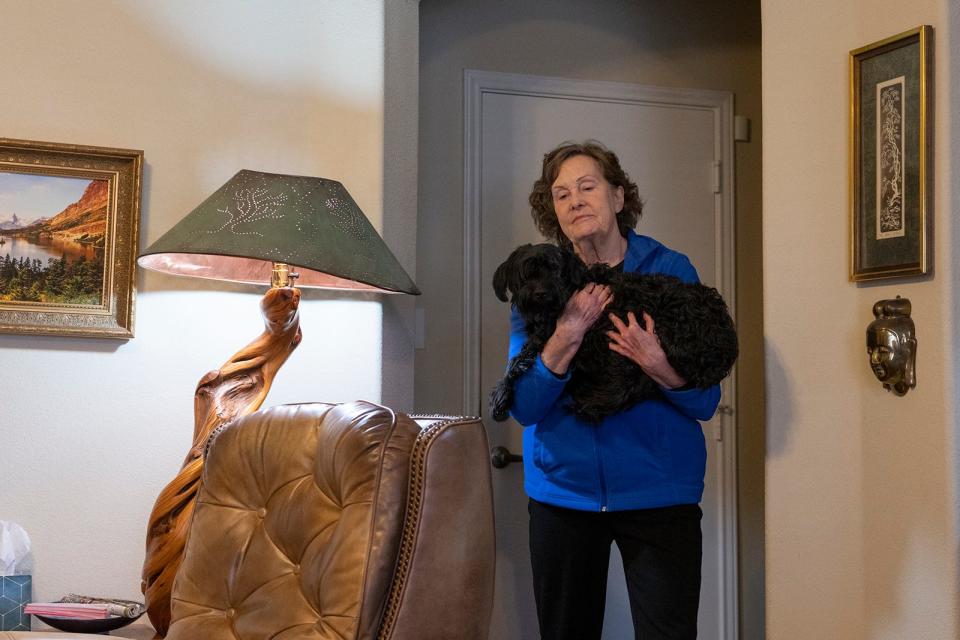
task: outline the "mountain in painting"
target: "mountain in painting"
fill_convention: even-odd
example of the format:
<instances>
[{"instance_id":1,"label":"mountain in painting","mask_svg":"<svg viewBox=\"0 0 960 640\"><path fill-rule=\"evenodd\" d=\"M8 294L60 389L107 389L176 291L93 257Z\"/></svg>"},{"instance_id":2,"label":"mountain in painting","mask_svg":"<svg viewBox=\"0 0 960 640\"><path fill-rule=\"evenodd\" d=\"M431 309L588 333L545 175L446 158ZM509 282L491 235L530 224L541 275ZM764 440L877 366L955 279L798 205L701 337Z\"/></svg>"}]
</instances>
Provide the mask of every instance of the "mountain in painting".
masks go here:
<instances>
[{"instance_id":1,"label":"mountain in painting","mask_svg":"<svg viewBox=\"0 0 960 640\"><path fill-rule=\"evenodd\" d=\"M46 222L49 218L40 218L27 220L20 217L13 213L4 218L0 218L0 231L20 229L31 225Z\"/></svg>"},{"instance_id":2,"label":"mountain in painting","mask_svg":"<svg viewBox=\"0 0 960 640\"><path fill-rule=\"evenodd\" d=\"M109 182L105 180L92 180L78 201L68 206L61 212L42 224L44 231L56 235L79 241L102 245L106 234L107 212L109 192Z\"/></svg>"}]
</instances>

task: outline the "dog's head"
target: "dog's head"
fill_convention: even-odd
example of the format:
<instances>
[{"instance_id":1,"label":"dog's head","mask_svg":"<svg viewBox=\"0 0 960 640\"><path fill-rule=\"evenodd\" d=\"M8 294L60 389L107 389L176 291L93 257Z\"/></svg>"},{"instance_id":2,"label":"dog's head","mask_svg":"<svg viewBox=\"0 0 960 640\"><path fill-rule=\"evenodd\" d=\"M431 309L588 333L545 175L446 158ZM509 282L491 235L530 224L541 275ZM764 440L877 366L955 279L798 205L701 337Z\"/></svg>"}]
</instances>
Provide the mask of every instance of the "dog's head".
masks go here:
<instances>
[{"instance_id":1,"label":"dog's head","mask_svg":"<svg viewBox=\"0 0 960 640\"><path fill-rule=\"evenodd\" d=\"M527 244L519 247L496 269L493 280L494 291L500 300L511 302L525 318L541 316L557 317L573 291L582 286L586 271L582 263L574 254L551 244L544 243L535 245Z\"/></svg>"}]
</instances>

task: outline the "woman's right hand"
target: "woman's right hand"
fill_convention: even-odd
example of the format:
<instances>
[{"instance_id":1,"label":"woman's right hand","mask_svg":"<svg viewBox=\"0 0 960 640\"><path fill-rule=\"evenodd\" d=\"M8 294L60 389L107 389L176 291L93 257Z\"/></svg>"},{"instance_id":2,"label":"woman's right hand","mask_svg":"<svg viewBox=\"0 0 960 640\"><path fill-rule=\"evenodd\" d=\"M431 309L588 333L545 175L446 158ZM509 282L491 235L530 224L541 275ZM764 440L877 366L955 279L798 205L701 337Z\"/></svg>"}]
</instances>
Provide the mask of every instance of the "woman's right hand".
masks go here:
<instances>
[{"instance_id":1,"label":"woman's right hand","mask_svg":"<svg viewBox=\"0 0 960 640\"><path fill-rule=\"evenodd\" d=\"M561 315L558 319L554 333L548 340L541 354L544 365L555 374L564 376L587 331L596 322L613 298L612 291L605 285L590 283L569 298Z\"/></svg>"}]
</instances>

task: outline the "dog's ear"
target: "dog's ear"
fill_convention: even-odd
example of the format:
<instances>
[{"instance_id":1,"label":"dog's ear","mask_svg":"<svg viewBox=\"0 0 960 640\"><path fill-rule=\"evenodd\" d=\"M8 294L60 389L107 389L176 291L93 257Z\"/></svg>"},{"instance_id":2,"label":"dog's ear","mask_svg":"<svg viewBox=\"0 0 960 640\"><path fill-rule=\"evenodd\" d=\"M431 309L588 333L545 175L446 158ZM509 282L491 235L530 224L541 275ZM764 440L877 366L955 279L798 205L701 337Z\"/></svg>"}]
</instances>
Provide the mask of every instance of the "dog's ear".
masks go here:
<instances>
[{"instance_id":1,"label":"dog's ear","mask_svg":"<svg viewBox=\"0 0 960 640\"><path fill-rule=\"evenodd\" d=\"M495 294L500 301L508 302L508 292L510 289L510 277L515 271L519 262L527 253L532 245L526 244L516 248L500 266L495 270L493 278L493 286Z\"/></svg>"},{"instance_id":2,"label":"dog's ear","mask_svg":"<svg viewBox=\"0 0 960 640\"><path fill-rule=\"evenodd\" d=\"M510 263L509 259L496 268L493 278L493 286L496 297L503 302L508 302L507 289L507 275Z\"/></svg>"}]
</instances>

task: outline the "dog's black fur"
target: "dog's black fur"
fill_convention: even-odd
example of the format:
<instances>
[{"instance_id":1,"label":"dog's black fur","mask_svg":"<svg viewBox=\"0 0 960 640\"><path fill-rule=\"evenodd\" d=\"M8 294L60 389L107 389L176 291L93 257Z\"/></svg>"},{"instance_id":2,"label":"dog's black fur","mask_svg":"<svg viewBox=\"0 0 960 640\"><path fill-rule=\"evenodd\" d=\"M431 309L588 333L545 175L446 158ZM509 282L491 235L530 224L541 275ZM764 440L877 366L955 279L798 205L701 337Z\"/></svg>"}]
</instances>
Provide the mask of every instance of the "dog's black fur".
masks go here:
<instances>
[{"instance_id":1,"label":"dog's black fur","mask_svg":"<svg viewBox=\"0 0 960 640\"><path fill-rule=\"evenodd\" d=\"M512 404L514 382L529 369L551 335L569 297L591 281L608 285L615 296L600 318L588 331L571 365L571 378L567 385L571 409L580 419L593 423L642 401L662 396L660 388L638 365L610 349L607 333L614 328L607 314L612 313L625 321L630 310L642 324L644 310L653 318L656 333L671 365L692 387L705 388L714 385L727 376L738 354L737 336L725 302L715 289L699 284L685 283L673 276L626 273L603 265L585 266L572 252L545 243L519 246L495 272L492 285L498 298L512 303L526 322L527 340L518 355L510 361L506 373L491 395L492 414L495 420L504 421Z\"/></svg>"}]
</instances>

